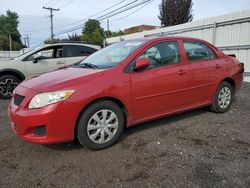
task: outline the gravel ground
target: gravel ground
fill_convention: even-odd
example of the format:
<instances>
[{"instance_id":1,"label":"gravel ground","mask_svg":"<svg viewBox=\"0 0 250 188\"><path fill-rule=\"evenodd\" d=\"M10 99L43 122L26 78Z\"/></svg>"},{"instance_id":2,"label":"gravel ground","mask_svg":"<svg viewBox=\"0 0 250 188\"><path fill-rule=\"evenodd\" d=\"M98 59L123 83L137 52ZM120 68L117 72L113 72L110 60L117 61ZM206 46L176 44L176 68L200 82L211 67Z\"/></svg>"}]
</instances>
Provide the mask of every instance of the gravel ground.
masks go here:
<instances>
[{"instance_id":1,"label":"gravel ground","mask_svg":"<svg viewBox=\"0 0 250 188\"><path fill-rule=\"evenodd\" d=\"M230 111L224 114L217 114L210 112L206 109L199 109L139 125L125 130L121 140L114 146L105 150L99 151L92 151L81 147L75 143L69 143L50 146L46 146L31 144L20 140L11 131L7 114L7 106L10 101L0 100L0 107L1 112L0 123L0 187L109 187L222 187L250 187L250 83L244 83L242 89L235 97Z\"/></svg>"}]
</instances>

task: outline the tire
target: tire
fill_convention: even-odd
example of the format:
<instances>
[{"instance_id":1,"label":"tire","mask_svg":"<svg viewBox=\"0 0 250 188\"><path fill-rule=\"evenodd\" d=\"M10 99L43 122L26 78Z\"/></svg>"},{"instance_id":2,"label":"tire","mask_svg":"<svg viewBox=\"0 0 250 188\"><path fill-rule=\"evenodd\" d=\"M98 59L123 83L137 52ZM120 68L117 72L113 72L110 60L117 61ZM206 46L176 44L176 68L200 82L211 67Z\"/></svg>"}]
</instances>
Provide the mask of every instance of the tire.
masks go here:
<instances>
[{"instance_id":1,"label":"tire","mask_svg":"<svg viewBox=\"0 0 250 188\"><path fill-rule=\"evenodd\" d=\"M5 99L10 99L12 96L12 94L17 85L21 82L21 80L15 76L11 75L2 75L4 76L0 76L0 98Z\"/></svg>"},{"instance_id":2,"label":"tire","mask_svg":"<svg viewBox=\"0 0 250 188\"><path fill-rule=\"evenodd\" d=\"M210 110L217 113L224 113L229 110L230 107L232 102L233 94L233 90L231 84L227 82L223 81L218 88L216 92L213 100L213 104L210 106Z\"/></svg>"},{"instance_id":3,"label":"tire","mask_svg":"<svg viewBox=\"0 0 250 188\"><path fill-rule=\"evenodd\" d=\"M124 115L120 107L115 103L111 101L105 101L100 101L93 104L86 109L81 115L78 122L77 127L77 136L78 140L81 145L93 150L99 150L104 149L111 146L115 144L123 132L125 121Z\"/></svg>"}]
</instances>

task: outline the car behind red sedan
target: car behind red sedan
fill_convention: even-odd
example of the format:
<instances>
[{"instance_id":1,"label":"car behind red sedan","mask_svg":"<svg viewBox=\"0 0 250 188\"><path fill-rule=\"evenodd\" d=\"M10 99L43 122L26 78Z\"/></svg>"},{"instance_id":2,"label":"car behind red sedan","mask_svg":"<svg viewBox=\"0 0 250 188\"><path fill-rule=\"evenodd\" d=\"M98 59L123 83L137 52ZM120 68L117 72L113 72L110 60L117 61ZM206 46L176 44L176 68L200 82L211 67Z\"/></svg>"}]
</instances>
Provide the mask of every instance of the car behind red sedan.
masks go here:
<instances>
[{"instance_id":1,"label":"car behind red sedan","mask_svg":"<svg viewBox=\"0 0 250 188\"><path fill-rule=\"evenodd\" d=\"M226 112L230 107L233 95L238 92L242 84L244 68L234 57L227 56L211 44L199 39L176 37L160 37L158 38L147 38L116 43L97 52L83 60L80 64L38 76L23 82L16 88L9 109L9 115L13 129L18 136L27 141L42 144L52 144L69 141L73 141L76 137L81 144L95 150L106 148L114 144L120 136L124 128L135 124L200 107L209 106L212 111L220 113Z\"/></svg>"}]
</instances>

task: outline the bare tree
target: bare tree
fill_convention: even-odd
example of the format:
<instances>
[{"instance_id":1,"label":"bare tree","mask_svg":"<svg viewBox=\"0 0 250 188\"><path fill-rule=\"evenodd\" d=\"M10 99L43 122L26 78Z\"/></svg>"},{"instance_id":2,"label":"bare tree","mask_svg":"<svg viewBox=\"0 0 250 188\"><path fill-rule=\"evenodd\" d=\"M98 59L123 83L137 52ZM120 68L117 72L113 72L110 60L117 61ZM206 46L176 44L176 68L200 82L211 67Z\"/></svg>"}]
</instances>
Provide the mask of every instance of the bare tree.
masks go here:
<instances>
[{"instance_id":1,"label":"bare tree","mask_svg":"<svg viewBox=\"0 0 250 188\"><path fill-rule=\"evenodd\" d=\"M192 21L193 17L192 8L192 4L193 6L192 0L162 0L161 4L159 6L160 11L160 15L157 17L159 18L161 22L161 26L163 27L176 25Z\"/></svg>"}]
</instances>

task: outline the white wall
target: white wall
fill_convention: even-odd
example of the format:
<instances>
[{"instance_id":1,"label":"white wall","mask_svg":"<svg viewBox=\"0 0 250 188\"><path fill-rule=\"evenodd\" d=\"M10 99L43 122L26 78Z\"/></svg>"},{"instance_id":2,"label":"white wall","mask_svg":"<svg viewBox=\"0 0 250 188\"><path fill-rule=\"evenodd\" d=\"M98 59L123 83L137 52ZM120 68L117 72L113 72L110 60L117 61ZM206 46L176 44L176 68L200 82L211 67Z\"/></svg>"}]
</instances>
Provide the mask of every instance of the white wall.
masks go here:
<instances>
[{"instance_id":1,"label":"white wall","mask_svg":"<svg viewBox=\"0 0 250 188\"><path fill-rule=\"evenodd\" d=\"M24 53L30 50L29 48L25 48L19 51L0 51L0 61L8 60L16 57L23 54Z\"/></svg>"},{"instance_id":2,"label":"white wall","mask_svg":"<svg viewBox=\"0 0 250 188\"><path fill-rule=\"evenodd\" d=\"M245 71L250 73L250 10L242 11L220 16L205 19L191 22L174 26L162 28L154 29L156 30L146 31L120 36L106 39L108 44L112 43L117 42L121 40L126 40L139 38L153 36L160 36L158 35L167 36L183 36L199 38L203 39L211 43L220 48L227 54L234 53L241 62L244 62L245 66Z\"/></svg>"}]
</instances>

